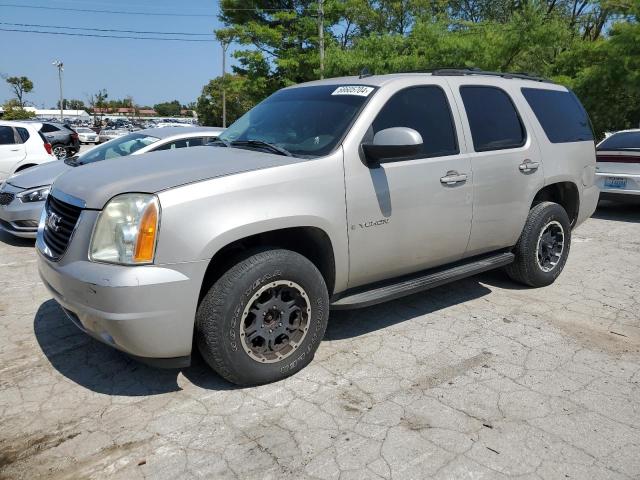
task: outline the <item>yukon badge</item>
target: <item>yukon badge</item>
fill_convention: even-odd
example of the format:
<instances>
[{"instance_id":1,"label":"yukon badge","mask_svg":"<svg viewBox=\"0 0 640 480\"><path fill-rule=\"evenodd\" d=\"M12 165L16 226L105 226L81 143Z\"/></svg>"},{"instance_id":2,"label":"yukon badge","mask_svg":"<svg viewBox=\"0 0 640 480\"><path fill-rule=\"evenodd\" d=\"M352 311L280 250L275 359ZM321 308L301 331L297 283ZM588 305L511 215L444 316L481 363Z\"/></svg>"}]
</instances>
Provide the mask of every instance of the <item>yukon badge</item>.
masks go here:
<instances>
[{"instance_id":1,"label":"yukon badge","mask_svg":"<svg viewBox=\"0 0 640 480\"><path fill-rule=\"evenodd\" d=\"M362 229L379 226L387 224L390 222L390 218L386 218L382 219L373 221L368 221L364 223L360 223L357 225L352 225L350 229L355 230L358 226Z\"/></svg>"}]
</instances>

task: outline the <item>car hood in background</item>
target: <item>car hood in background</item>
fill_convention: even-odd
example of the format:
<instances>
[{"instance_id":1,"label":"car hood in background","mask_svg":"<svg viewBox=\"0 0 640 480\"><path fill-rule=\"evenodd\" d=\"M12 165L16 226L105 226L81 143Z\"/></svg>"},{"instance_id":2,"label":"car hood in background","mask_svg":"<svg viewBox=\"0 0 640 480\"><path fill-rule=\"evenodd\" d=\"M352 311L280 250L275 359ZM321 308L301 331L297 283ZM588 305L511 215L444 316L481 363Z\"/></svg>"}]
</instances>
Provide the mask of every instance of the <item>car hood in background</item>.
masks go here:
<instances>
[{"instance_id":1,"label":"car hood in background","mask_svg":"<svg viewBox=\"0 0 640 480\"><path fill-rule=\"evenodd\" d=\"M32 188L52 184L57 177L63 173L74 168L64 163L64 161L56 160L29 168L12 176L7 182L14 186L21 188Z\"/></svg>"},{"instance_id":2,"label":"car hood in background","mask_svg":"<svg viewBox=\"0 0 640 480\"><path fill-rule=\"evenodd\" d=\"M307 161L303 159L241 149L220 147L203 146L155 152L137 155L134 162L128 156L95 163L72 169L56 180L53 194L58 191L71 195L84 201L87 209L102 209L108 200L118 194L131 192L154 193L173 187L217 177Z\"/></svg>"}]
</instances>

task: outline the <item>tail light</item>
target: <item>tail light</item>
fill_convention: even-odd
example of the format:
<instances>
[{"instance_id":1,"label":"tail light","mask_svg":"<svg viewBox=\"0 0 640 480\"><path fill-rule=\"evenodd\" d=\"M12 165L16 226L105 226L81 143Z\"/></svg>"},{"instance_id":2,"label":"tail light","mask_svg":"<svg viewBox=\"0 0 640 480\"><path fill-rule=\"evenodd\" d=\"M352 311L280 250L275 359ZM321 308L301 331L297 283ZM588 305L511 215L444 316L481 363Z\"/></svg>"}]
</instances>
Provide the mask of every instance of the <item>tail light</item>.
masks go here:
<instances>
[{"instance_id":1,"label":"tail light","mask_svg":"<svg viewBox=\"0 0 640 480\"><path fill-rule=\"evenodd\" d=\"M48 154L51 155L53 154L52 148L51 144L45 142L44 145L44 147Z\"/></svg>"},{"instance_id":2,"label":"tail light","mask_svg":"<svg viewBox=\"0 0 640 480\"><path fill-rule=\"evenodd\" d=\"M76 133L71 133L71 138L75 139L73 140L78 140L78 134Z\"/></svg>"}]
</instances>

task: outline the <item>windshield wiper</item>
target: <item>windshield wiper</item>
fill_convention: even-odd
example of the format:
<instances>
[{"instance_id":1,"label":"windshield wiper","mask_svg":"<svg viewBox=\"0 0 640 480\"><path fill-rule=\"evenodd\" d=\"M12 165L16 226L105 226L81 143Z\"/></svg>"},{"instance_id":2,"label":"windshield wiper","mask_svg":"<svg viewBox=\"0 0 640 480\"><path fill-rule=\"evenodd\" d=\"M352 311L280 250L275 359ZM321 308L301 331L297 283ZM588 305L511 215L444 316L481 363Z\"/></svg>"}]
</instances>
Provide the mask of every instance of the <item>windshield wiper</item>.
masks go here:
<instances>
[{"instance_id":1,"label":"windshield wiper","mask_svg":"<svg viewBox=\"0 0 640 480\"><path fill-rule=\"evenodd\" d=\"M231 146L229 142L220 138L216 138L207 143L207 145L214 145L219 144L224 146L225 147L229 147Z\"/></svg>"},{"instance_id":2,"label":"windshield wiper","mask_svg":"<svg viewBox=\"0 0 640 480\"><path fill-rule=\"evenodd\" d=\"M291 152L277 145L260 140L237 140L229 143L230 146L244 146L261 148L270 150L273 153L286 156L293 156Z\"/></svg>"},{"instance_id":3,"label":"windshield wiper","mask_svg":"<svg viewBox=\"0 0 640 480\"><path fill-rule=\"evenodd\" d=\"M77 161L79 157L80 156L76 155L65 159L64 162L66 164L70 166L75 167L80 165L82 164L77 162Z\"/></svg>"}]
</instances>

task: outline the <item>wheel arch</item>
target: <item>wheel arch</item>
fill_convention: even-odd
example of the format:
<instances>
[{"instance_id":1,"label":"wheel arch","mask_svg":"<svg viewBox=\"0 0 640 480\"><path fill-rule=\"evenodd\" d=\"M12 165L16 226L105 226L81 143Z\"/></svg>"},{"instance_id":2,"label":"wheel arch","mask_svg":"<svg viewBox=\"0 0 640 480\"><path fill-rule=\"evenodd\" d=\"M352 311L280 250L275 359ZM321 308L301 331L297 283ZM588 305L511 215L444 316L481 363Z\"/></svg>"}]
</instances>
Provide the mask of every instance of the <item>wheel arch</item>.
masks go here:
<instances>
[{"instance_id":1,"label":"wheel arch","mask_svg":"<svg viewBox=\"0 0 640 480\"><path fill-rule=\"evenodd\" d=\"M324 279L330 296L334 292L336 281L336 265L334 248L330 237L323 229L313 226L296 226L265 231L242 237L228 243L217 250L209 262L204 276L198 301L202 298L219 277L241 258L249 252L261 248L284 248L300 254L307 258L317 267Z\"/></svg>"},{"instance_id":2,"label":"wheel arch","mask_svg":"<svg viewBox=\"0 0 640 480\"><path fill-rule=\"evenodd\" d=\"M546 201L550 201L561 205L568 214L572 228L576 224L578 217L580 206L580 195L578 187L574 182L568 181L560 181L546 185L537 192L531 204L531 208L540 203Z\"/></svg>"}]
</instances>

